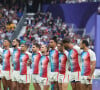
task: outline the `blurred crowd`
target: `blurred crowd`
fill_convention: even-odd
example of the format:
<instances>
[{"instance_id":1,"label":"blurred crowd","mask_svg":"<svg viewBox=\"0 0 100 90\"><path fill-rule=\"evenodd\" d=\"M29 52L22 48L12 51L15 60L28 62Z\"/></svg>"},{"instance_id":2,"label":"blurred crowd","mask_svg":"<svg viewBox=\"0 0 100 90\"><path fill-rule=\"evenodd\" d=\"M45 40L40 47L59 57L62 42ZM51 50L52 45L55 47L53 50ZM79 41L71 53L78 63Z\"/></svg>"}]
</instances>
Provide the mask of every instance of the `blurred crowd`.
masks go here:
<instances>
[{"instance_id":1,"label":"blurred crowd","mask_svg":"<svg viewBox=\"0 0 100 90\"><path fill-rule=\"evenodd\" d=\"M45 4L46 3L71 3L80 2L78 3L85 2L95 2L100 0L43 0Z\"/></svg>"},{"instance_id":2,"label":"blurred crowd","mask_svg":"<svg viewBox=\"0 0 100 90\"><path fill-rule=\"evenodd\" d=\"M40 45L43 44L47 44L48 46L49 41L52 36L56 36L58 39L58 41L63 39L65 37L71 38L72 42L75 44L79 44L81 39L86 39L88 40L90 44L90 48L93 49L94 49L94 47L93 42L89 36L83 36L83 33L79 34L79 33L74 32L74 27L73 29L72 25L69 25L64 22L63 21L60 17L58 17L55 19L53 18L51 13L49 12L45 13L36 13L33 17L31 16L27 17L26 20L25 25L26 23L26 31L24 35L20 37L22 43L23 42L25 41L29 47L29 51L31 52L32 48L32 44L35 42L39 43Z\"/></svg>"},{"instance_id":3,"label":"blurred crowd","mask_svg":"<svg viewBox=\"0 0 100 90\"><path fill-rule=\"evenodd\" d=\"M0 4L0 48L2 45L2 43L5 38L6 38L10 39L12 35L13 34L17 24L18 24L18 23L20 19L23 14L22 10L20 9L16 6L12 7L13 8L9 8L6 6L2 6L4 5Z\"/></svg>"}]
</instances>

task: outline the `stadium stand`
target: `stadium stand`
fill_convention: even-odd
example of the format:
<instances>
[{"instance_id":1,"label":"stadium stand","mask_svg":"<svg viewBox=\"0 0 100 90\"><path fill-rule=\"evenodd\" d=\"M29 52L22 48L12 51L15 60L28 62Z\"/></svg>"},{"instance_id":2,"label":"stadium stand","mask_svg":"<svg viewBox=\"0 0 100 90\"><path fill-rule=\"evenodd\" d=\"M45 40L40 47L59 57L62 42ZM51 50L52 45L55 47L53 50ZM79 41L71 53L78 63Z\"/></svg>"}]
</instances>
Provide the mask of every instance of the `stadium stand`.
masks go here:
<instances>
[{"instance_id":1,"label":"stadium stand","mask_svg":"<svg viewBox=\"0 0 100 90\"><path fill-rule=\"evenodd\" d=\"M4 7L1 3L0 8L0 46L2 46L2 43L5 38L7 38L11 39L12 36L15 31L15 29L17 25L20 20L20 19L23 14L23 13L20 8L19 11L17 6L16 8L16 6L9 9L8 7Z\"/></svg>"}]
</instances>

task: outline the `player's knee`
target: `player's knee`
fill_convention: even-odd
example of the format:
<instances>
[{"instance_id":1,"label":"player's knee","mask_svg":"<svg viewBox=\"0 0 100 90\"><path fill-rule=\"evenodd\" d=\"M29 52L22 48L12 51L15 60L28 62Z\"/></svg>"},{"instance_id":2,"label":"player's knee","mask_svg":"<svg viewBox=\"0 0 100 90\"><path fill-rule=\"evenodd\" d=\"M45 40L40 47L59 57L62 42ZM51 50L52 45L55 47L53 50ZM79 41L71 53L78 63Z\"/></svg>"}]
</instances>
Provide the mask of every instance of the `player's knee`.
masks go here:
<instances>
[{"instance_id":1,"label":"player's knee","mask_svg":"<svg viewBox=\"0 0 100 90\"><path fill-rule=\"evenodd\" d=\"M71 82L71 86L73 87L77 86L75 84L75 82Z\"/></svg>"}]
</instances>

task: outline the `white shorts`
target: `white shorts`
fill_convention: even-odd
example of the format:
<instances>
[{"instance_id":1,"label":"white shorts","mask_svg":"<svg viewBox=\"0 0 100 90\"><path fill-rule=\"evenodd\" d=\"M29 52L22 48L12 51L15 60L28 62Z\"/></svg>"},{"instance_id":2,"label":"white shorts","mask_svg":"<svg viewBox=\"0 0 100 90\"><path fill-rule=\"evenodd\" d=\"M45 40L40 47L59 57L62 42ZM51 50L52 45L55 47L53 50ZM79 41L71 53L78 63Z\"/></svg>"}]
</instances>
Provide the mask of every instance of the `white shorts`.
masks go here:
<instances>
[{"instance_id":1,"label":"white shorts","mask_svg":"<svg viewBox=\"0 0 100 90\"><path fill-rule=\"evenodd\" d=\"M13 71L12 74L12 81L15 81L19 82L20 78L20 71Z\"/></svg>"},{"instance_id":2,"label":"white shorts","mask_svg":"<svg viewBox=\"0 0 100 90\"><path fill-rule=\"evenodd\" d=\"M89 81L88 79L87 81L88 76L81 76L81 83L84 84L92 84L92 81L94 80Z\"/></svg>"},{"instance_id":3,"label":"white shorts","mask_svg":"<svg viewBox=\"0 0 100 90\"><path fill-rule=\"evenodd\" d=\"M32 74L32 83L39 83L40 77L38 74Z\"/></svg>"},{"instance_id":4,"label":"white shorts","mask_svg":"<svg viewBox=\"0 0 100 90\"><path fill-rule=\"evenodd\" d=\"M54 82L59 80L58 79L59 73L57 72L50 72L49 77L50 82Z\"/></svg>"},{"instance_id":5,"label":"white shorts","mask_svg":"<svg viewBox=\"0 0 100 90\"><path fill-rule=\"evenodd\" d=\"M30 74L26 75L20 75L19 83L31 83L31 78Z\"/></svg>"},{"instance_id":6,"label":"white shorts","mask_svg":"<svg viewBox=\"0 0 100 90\"><path fill-rule=\"evenodd\" d=\"M68 74L66 72L65 76L64 74L59 74L58 79L58 83L68 83L69 82L68 78Z\"/></svg>"},{"instance_id":7,"label":"white shorts","mask_svg":"<svg viewBox=\"0 0 100 90\"><path fill-rule=\"evenodd\" d=\"M69 80L70 82L74 81L78 82L76 81L81 81L81 72L80 71L78 72L69 72Z\"/></svg>"},{"instance_id":8,"label":"white shorts","mask_svg":"<svg viewBox=\"0 0 100 90\"><path fill-rule=\"evenodd\" d=\"M7 80L11 80L12 79L11 75L12 75L11 71L3 71L2 69L2 77L3 77Z\"/></svg>"},{"instance_id":9,"label":"white shorts","mask_svg":"<svg viewBox=\"0 0 100 90\"><path fill-rule=\"evenodd\" d=\"M49 78L46 78L40 77L40 81L39 79L40 85L50 85L50 83L48 79Z\"/></svg>"}]
</instances>

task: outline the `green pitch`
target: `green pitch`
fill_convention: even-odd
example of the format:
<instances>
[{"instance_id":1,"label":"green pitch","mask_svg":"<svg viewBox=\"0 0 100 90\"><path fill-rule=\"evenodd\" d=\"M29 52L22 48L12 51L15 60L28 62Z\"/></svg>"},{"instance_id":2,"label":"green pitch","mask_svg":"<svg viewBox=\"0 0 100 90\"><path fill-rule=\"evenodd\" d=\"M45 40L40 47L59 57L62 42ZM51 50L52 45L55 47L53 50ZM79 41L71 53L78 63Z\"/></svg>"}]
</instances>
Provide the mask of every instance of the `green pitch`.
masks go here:
<instances>
[{"instance_id":1,"label":"green pitch","mask_svg":"<svg viewBox=\"0 0 100 90\"><path fill-rule=\"evenodd\" d=\"M28 90L34 90L34 88L32 84L30 84L30 89ZM70 83L68 86L68 90L72 90Z\"/></svg>"},{"instance_id":2,"label":"green pitch","mask_svg":"<svg viewBox=\"0 0 100 90\"><path fill-rule=\"evenodd\" d=\"M30 84L30 89L28 90L34 90L34 88L32 84ZM69 83L68 90L72 90L71 85ZM2 87L3 89L3 84Z\"/></svg>"}]
</instances>

